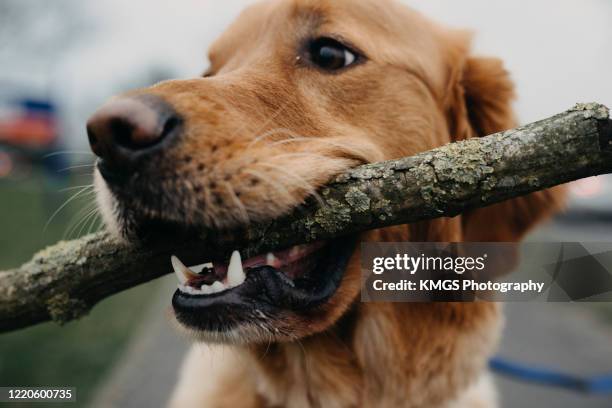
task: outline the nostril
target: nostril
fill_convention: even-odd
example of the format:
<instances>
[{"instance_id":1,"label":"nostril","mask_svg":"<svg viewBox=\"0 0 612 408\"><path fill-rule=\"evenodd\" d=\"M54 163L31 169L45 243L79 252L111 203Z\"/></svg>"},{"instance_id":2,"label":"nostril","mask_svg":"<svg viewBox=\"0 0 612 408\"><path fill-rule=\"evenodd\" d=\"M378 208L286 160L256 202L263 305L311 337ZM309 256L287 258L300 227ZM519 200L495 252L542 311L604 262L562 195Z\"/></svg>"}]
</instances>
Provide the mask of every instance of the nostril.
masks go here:
<instances>
[{"instance_id":1,"label":"nostril","mask_svg":"<svg viewBox=\"0 0 612 408\"><path fill-rule=\"evenodd\" d=\"M169 114L167 118L164 118L166 112L160 112L148 111L149 115L142 114L139 116L123 117L119 116L111 119L108 125L109 130L112 135L114 144L123 148L134 151L148 148L156 145L172 133L179 126L179 120L177 116ZM155 114L155 117L151 116L151 112Z\"/></svg>"},{"instance_id":2,"label":"nostril","mask_svg":"<svg viewBox=\"0 0 612 408\"><path fill-rule=\"evenodd\" d=\"M173 115L169 117L164 125L160 138L163 139L169 135L178 127L179 123L179 118Z\"/></svg>"},{"instance_id":3,"label":"nostril","mask_svg":"<svg viewBox=\"0 0 612 408\"><path fill-rule=\"evenodd\" d=\"M109 124L109 129L112 135L115 144L122 147L132 150L136 150L143 147L146 147L146 143L143 143L144 139L134 137L136 126L124 118L112 118Z\"/></svg>"}]
</instances>

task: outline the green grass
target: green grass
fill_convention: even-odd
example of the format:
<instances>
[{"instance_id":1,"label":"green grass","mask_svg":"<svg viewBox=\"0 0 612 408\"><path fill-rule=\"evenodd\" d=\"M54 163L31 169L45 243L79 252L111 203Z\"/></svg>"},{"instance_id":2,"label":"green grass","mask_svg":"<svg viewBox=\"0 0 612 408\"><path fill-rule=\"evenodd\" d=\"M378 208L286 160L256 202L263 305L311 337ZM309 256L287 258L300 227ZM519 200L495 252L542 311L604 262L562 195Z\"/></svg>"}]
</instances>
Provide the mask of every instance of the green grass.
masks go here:
<instances>
[{"instance_id":1,"label":"green grass","mask_svg":"<svg viewBox=\"0 0 612 408\"><path fill-rule=\"evenodd\" d=\"M65 404L71 407L86 405L93 392L117 359L141 318L159 285L152 282L103 301L86 317L61 327L53 323L46 323L16 332L0 335L0 386L68 386L77 388L77 403ZM77 200L63 210L44 228L50 216L64 201L78 190L70 190L62 193L57 190L68 186L43 187L44 180L38 173L20 182L0 180L0 269L14 267L29 259L34 252L64 237L74 223L75 216L88 200ZM93 224L88 223L72 229L71 239L93 228ZM77 178L71 181L70 185L87 184Z\"/></svg>"},{"instance_id":2,"label":"green grass","mask_svg":"<svg viewBox=\"0 0 612 408\"><path fill-rule=\"evenodd\" d=\"M53 323L42 324L31 328L0 336L0 383L4 386L68 386L77 388L78 406L84 406L99 383L119 356L123 347L129 339L133 329L139 322L145 304L156 287L156 283L150 283L116 296L97 305L89 315L76 322L60 327ZM72 407L76 404L65 404Z\"/></svg>"}]
</instances>

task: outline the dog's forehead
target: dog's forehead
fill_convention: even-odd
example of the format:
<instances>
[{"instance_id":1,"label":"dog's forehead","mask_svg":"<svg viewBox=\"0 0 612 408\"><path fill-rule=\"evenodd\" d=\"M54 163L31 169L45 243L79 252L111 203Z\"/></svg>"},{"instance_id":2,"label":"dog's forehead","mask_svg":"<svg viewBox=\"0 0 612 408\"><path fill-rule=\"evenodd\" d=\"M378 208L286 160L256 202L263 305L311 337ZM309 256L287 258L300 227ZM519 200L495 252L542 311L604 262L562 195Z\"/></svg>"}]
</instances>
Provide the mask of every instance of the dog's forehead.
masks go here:
<instances>
[{"instance_id":1,"label":"dog's forehead","mask_svg":"<svg viewBox=\"0 0 612 408\"><path fill-rule=\"evenodd\" d=\"M400 37L413 37L419 32L423 33L430 23L418 13L396 0L263 0L255 3L246 8L222 35L213 44L209 50L210 58L221 57L240 48L247 48L263 42L289 40L313 33L337 33L349 38L354 37L376 37L393 35L396 40Z\"/></svg>"},{"instance_id":2,"label":"dog's forehead","mask_svg":"<svg viewBox=\"0 0 612 408\"><path fill-rule=\"evenodd\" d=\"M292 61L288 54L296 54L296 46L300 46L305 40L319 36L332 36L344 39L364 53L368 58L390 66L398 66L409 70L422 72L422 77L434 87L441 87L444 81L447 50L443 37L447 34L446 28L434 23L419 13L397 0L264 0L247 7L235 21L210 48L209 55L213 68L223 67L230 70L239 66L251 66L261 61L270 62L273 54L278 61Z\"/></svg>"}]
</instances>

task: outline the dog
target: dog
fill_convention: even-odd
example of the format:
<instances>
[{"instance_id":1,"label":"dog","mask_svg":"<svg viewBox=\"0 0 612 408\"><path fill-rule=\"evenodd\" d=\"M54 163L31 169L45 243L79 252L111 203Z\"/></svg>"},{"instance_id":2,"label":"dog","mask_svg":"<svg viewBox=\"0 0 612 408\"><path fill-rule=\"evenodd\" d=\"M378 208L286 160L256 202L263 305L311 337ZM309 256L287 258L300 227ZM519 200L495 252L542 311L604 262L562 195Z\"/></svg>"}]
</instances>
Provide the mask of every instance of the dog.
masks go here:
<instances>
[{"instance_id":1,"label":"dog","mask_svg":"<svg viewBox=\"0 0 612 408\"><path fill-rule=\"evenodd\" d=\"M223 230L279 217L301 205L334 176L357 165L409 156L444 144L516 127L513 83L499 59L471 55L469 32L439 25L406 6L391 0L266 0L249 6L210 49L210 67L200 78L167 81L113 98L93 115L87 125L90 144L99 159L94 176L99 206L108 229L122 239L144 243L186 239L205 229ZM532 227L562 208L563 190L550 189L457 216L371 231L349 239L300 246L243 260L238 247L229 259L200 259L202 266L187 268L179 258L171 260L182 284L173 299L174 316L180 328L198 341L185 360L170 406L184 407L496 407L496 395L485 366L497 345L502 321L499 307L492 303L359 303L360 279L358 241L416 241L420 242L519 241ZM303 308L282 301L303 285L318 300ZM318 296L316 283L327 283L334 274L341 277L330 295ZM284 296L271 295L270 284L280 289Z\"/></svg>"}]
</instances>

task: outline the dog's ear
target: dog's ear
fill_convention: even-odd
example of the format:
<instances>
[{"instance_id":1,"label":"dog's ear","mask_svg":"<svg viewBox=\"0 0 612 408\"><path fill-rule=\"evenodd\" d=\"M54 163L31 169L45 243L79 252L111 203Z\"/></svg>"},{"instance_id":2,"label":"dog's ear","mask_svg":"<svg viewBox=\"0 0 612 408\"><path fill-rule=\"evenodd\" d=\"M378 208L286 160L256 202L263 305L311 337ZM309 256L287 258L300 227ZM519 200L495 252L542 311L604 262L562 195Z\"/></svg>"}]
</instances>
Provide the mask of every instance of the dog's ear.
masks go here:
<instances>
[{"instance_id":1,"label":"dog's ear","mask_svg":"<svg viewBox=\"0 0 612 408\"><path fill-rule=\"evenodd\" d=\"M450 134L454 142L472 137L480 137L515 127L517 123L512 106L515 93L513 83L501 60L494 58L473 57L469 55L468 41L455 49L447 92L446 111ZM518 241L536 224L552 215L563 206L564 189L560 187L542 191L485 208L466 213L463 217L463 232L465 241Z\"/></svg>"},{"instance_id":2,"label":"dog's ear","mask_svg":"<svg viewBox=\"0 0 612 408\"><path fill-rule=\"evenodd\" d=\"M484 136L514 127L516 123L512 103L515 96L513 83L501 60L496 58L474 57L467 57L455 73L448 95L451 99L447 101L447 113L449 121L451 136L456 141L475 136Z\"/></svg>"},{"instance_id":3,"label":"dog's ear","mask_svg":"<svg viewBox=\"0 0 612 408\"><path fill-rule=\"evenodd\" d=\"M448 46L446 57L448 65L448 75L444 102L450 135L453 141L457 141L472 137L488 135L517 126L512 104L515 96L514 84L502 61L497 58L471 56L470 46L472 41L470 32L462 31L445 32L445 41Z\"/></svg>"}]
</instances>

